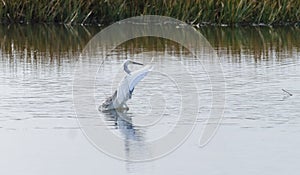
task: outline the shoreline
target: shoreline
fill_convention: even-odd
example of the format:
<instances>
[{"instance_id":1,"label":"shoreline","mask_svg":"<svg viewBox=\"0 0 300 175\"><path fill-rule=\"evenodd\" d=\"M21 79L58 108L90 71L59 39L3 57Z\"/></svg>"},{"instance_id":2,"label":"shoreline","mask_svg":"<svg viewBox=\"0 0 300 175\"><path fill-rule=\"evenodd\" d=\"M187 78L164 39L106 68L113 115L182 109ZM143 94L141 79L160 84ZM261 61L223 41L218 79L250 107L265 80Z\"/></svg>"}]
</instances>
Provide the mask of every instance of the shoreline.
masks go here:
<instances>
[{"instance_id":1,"label":"shoreline","mask_svg":"<svg viewBox=\"0 0 300 175\"><path fill-rule=\"evenodd\" d=\"M196 28L207 27L271 27L269 28L278 27L300 27L300 20L299 22L289 23L276 23L272 24L262 23L235 23L231 24L221 23L217 23L203 22L195 24L191 24L186 22L184 22ZM102 24L98 23L72 23L72 24L57 22L25 22L21 21L17 22L1 22L0 20L0 25L22 25L26 26L27 25L52 25L75 26L79 26L106 27L118 21L114 21L109 23Z\"/></svg>"}]
</instances>

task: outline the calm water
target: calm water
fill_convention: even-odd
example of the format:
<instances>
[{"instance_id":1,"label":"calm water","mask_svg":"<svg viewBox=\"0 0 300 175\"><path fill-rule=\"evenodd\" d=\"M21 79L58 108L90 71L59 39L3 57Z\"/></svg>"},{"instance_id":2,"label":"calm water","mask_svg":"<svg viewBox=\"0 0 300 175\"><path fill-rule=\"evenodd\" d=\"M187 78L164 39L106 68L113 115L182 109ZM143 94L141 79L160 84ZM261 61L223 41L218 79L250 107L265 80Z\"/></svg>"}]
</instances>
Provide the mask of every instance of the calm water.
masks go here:
<instances>
[{"instance_id":1,"label":"calm water","mask_svg":"<svg viewBox=\"0 0 300 175\"><path fill-rule=\"evenodd\" d=\"M158 160L140 163L126 162L114 159L104 154L91 145L80 129L73 104L72 88L75 66L81 63L80 53L90 38L100 31L99 27L25 26L13 25L9 26L0 26L0 95L1 99L0 106L0 174L148 174L292 174L300 170L298 164L300 156L299 146L300 126L300 28L213 28L205 27L198 29L208 40L220 56L226 83L226 98L224 116L216 135L203 149L198 146L200 135L210 111L211 97L209 80L199 60L195 59L189 52L176 43L159 38L148 37L131 40L119 45L112 53L108 54L104 65L100 66L95 81L95 100L100 103L111 94L121 77L120 66L126 57L146 63L152 62L155 71L149 74L136 88L132 99L128 104L130 110L121 117L115 113L97 113L105 122L105 126L93 125L103 130L107 129L124 139L123 151L129 157L140 157L150 153L147 141L160 138L172 128L180 112L179 106L181 98L179 90L171 79L180 79L185 71L178 67L179 63L189 66L190 72L197 83L200 109L195 128L188 140L174 152ZM193 125L192 121L184 121L181 125ZM285 89L294 95L290 96L281 90ZM160 72L169 72L167 77ZM99 51L99 57L104 54Z\"/></svg>"}]
</instances>

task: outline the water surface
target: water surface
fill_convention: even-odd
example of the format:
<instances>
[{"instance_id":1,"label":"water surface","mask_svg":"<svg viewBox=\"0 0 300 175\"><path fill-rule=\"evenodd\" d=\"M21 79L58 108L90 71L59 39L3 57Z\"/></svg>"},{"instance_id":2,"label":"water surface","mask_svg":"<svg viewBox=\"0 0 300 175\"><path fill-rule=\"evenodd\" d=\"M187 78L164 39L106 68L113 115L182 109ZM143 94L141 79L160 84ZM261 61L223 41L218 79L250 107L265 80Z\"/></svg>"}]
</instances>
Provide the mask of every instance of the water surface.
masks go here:
<instances>
[{"instance_id":1,"label":"water surface","mask_svg":"<svg viewBox=\"0 0 300 175\"><path fill-rule=\"evenodd\" d=\"M133 99L128 103L130 110L124 116L114 113L98 113L106 122L106 126L99 126L95 122L95 127L109 129L124 140L124 151L129 158L152 153L147 146L146 141L159 138L173 128L179 114L180 96L179 89L172 83L172 78L180 78L184 71L178 68L179 63L189 66L192 74L198 83L200 109L195 128L192 134L184 144L171 154L155 161L140 163L125 162L113 159L94 148L83 134L78 125L72 99L72 88L75 65L80 63L80 53L91 37L102 29L97 27L35 26L9 25L11 26L0 26L1 45L0 72L0 133L2 140L0 147L0 174L167 174L200 174L291 174L300 170L296 163L300 157L300 143L297 139L300 135L300 102L299 98L300 88L300 45L299 41L300 29L291 27L271 28L246 27L242 28L219 28L205 27L198 29L208 40L220 56L226 84L226 100L223 120L217 133L210 143L203 148L198 147L199 138L210 112L211 96L209 80L199 60L195 59L187 50L174 42L160 38L146 37L127 41L108 54L104 66L100 66L95 83L95 98L99 103L112 93L114 85L117 85L120 66L126 57L146 63L152 62L158 72L150 74L135 89ZM166 70L170 73L169 77L158 73ZM182 125L194 125L192 121L183 121ZM281 90L285 89L294 95L290 96ZM99 51L99 57L104 54ZM153 124L148 127L142 127L149 124Z\"/></svg>"}]
</instances>

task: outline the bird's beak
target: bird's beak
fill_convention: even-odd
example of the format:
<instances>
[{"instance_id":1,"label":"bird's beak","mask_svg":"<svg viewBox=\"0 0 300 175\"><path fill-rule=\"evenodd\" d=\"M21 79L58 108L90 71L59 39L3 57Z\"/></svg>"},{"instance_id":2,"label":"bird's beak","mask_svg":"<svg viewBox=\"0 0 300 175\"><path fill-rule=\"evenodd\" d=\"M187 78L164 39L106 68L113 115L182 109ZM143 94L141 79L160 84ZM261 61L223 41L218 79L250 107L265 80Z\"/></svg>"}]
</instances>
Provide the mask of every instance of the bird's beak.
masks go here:
<instances>
[{"instance_id":1,"label":"bird's beak","mask_svg":"<svg viewBox=\"0 0 300 175\"><path fill-rule=\"evenodd\" d=\"M132 64L143 65L143 64L138 62L132 61L131 62Z\"/></svg>"}]
</instances>

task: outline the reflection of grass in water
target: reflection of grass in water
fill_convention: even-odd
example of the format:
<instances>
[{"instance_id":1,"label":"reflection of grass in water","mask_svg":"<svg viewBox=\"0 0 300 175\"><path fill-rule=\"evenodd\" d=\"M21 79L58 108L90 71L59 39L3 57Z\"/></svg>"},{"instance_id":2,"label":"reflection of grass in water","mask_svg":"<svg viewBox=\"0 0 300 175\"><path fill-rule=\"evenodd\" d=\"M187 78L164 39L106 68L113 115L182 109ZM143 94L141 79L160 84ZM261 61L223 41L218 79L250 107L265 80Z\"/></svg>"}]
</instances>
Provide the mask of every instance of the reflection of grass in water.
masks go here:
<instances>
[{"instance_id":1,"label":"reflection of grass in water","mask_svg":"<svg viewBox=\"0 0 300 175\"><path fill-rule=\"evenodd\" d=\"M294 49L300 50L300 28L286 27L273 28L267 27L203 27L199 29L202 34L219 53L220 54L224 53L230 55L234 59L231 61L240 61L243 54L252 56L255 61L262 59L267 59L271 58L271 52L275 53L279 55L277 59L292 57ZM181 46L177 43L166 39L151 37L144 37L130 40L119 46L121 52L125 50L130 54L137 54L143 51L168 51L171 55L173 50L177 54L189 54L189 51Z\"/></svg>"},{"instance_id":2,"label":"reflection of grass in water","mask_svg":"<svg viewBox=\"0 0 300 175\"><path fill-rule=\"evenodd\" d=\"M182 51L180 53L187 54L189 53L189 51L176 42L166 39L158 37L151 37L147 36L149 37L143 37L135 38L131 40L127 41L120 45L114 50L117 52L123 52L124 50L131 56L134 54L138 54L144 52L153 52L151 51L160 52L166 52L171 55L174 50L176 52L172 54L179 54L179 53L180 49Z\"/></svg>"},{"instance_id":3,"label":"reflection of grass in water","mask_svg":"<svg viewBox=\"0 0 300 175\"><path fill-rule=\"evenodd\" d=\"M0 26L1 47L11 47L10 42L14 42L15 47L19 47L17 46L24 47L29 46L37 49L40 51L46 51L47 49L61 51L66 51L70 49L77 50L75 49L81 48L85 45L88 40L100 29L96 29L90 28L87 31L85 28L78 26L68 28L62 25L12 25L6 26L2 25L4 26Z\"/></svg>"},{"instance_id":4,"label":"reflection of grass in water","mask_svg":"<svg viewBox=\"0 0 300 175\"><path fill-rule=\"evenodd\" d=\"M24 57L31 58L44 57L48 57L58 59L62 57L66 57L81 51L90 38L101 29L91 28L87 29L79 26L71 27L66 27L62 25L53 26L43 25L12 25L6 26L2 25L4 26L0 26L0 41L1 47L0 49L11 57L14 51L25 53Z\"/></svg>"},{"instance_id":5,"label":"reflection of grass in water","mask_svg":"<svg viewBox=\"0 0 300 175\"><path fill-rule=\"evenodd\" d=\"M7 54L10 59L13 55L13 50L24 53L26 52L28 59L32 56L42 59L47 58L56 59L65 58L73 59L72 54L78 54L95 34L100 31L100 27L81 27L83 26L66 27L62 25L57 26L49 25L11 25L7 26L0 26L0 41L2 54ZM299 52L300 46L300 29L291 27L281 27L277 28L261 27L203 27L199 29L203 35L219 53L224 52L232 56L233 61L240 61L243 54L252 55L255 60L264 59L268 59L270 52L285 55L276 57L279 59L291 57L296 48ZM122 44L115 49L118 52L126 52L129 56L143 52L159 51L162 52L166 51L169 54L189 54L189 52L177 43L166 39L151 37L144 37L130 40ZM119 58L124 60L124 54L122 53ZM111 38L112 42L116 38Z\"/></svg>"},{"instance_id":6,"label":"reflection of grass in water","mask_svg":"<svg viewBox=\"0 0 300 175\"><path fill-rule=\"evenodd\" d=\"M295 23L299 22L300 18L300 0L168 0L164 1L152 0L141 1L137 0L132 0L128 1L124 0L55 0L47 1L29 0L25 1L15 0L2 0L0 3L0 21L3 22L56 22L69 24L76 23L108 23L133 16L144 15L161 15L173 17L187 22L196 23L201 23L206 22L219 24L224 23L228 24L245 23L261 23L272 24Z\"/></svg>"},{"instance_id":7,"label":"reflection of grass in water","mask_svg":"<svg viewBox=\"0 0 300 175\"><path fill-rule=\"evenodd\" d=\"M200 29L200 31L217 50L225 50L236 58L241 58L242 54L246 54L253 55L253 57L256 61L259 59L270 59L270 52L280 53L286 55L282 57L278 55L278 59L290 57L293 53L293 49L299 50L300 46L299 40L300 38L300 28L286 27L271 28L269 27L246 27L232 28L228 27L224 28L209 27L205 27Z\"/></svg>"}]
</instances>

